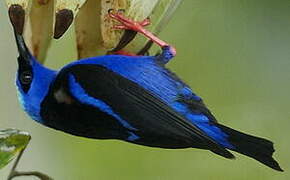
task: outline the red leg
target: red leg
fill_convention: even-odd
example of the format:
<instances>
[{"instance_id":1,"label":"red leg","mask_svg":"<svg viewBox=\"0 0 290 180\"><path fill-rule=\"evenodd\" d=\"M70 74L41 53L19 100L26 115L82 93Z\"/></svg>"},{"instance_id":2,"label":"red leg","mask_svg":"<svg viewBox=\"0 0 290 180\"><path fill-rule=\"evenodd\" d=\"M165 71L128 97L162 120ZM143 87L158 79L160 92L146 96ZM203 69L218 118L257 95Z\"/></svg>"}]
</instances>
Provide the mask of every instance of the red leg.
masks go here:
<instances>
[{"instance_id":1,"label":"red leg","mask_svg":"<svg viewBox=\"0 0 290 180\"><path fill-rule=\"evenodd\" d=\"M115 26L116 29L121 29L132 30L140 33L147 37L152 41L158 45L162 48L165 47L169 47L169 50L172 54L174 56L176 55L176 51L174 47L171 46L167 43L161 40L149 31L144 28L144 26L146 26L150 24L150 20L148 19L146 19L141 22L137 22L125 17L120 13L113 13L109 12L109 16L114 19L120 22L122 24L120 25Z\"/></svg>"}]
</instances>

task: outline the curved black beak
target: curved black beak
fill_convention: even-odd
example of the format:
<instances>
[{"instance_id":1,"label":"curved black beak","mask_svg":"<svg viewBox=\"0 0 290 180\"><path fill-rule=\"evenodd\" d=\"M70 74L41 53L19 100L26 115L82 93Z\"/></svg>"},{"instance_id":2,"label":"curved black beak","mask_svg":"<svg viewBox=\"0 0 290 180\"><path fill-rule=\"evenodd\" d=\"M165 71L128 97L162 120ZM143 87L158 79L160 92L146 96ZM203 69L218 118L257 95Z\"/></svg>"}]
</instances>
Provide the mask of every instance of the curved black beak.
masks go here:
<instances>
[{"instance_id":1,"label":"curved black beak","mask_svg":"<svg viewBox=\"0 0 290 180\"><path fill-rule=\"evenodd\" d=\"M15 38L19 54L19 61L20 59L25 61L28 62L29 62L32 55L31 54L25 43L23 36L19 34L15 31L14 32Z\"/></svg>"}]
</instances>

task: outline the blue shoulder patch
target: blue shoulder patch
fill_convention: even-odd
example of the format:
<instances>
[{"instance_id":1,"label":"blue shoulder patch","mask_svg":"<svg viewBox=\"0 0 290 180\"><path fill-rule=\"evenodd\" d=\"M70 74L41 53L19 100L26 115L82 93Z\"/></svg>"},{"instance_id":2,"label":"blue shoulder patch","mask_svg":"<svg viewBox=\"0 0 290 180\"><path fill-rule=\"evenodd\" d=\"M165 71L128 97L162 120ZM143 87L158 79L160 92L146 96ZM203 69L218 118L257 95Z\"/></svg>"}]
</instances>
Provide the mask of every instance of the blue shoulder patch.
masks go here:
<instances>
[{"instance_id":1,"label":"blue shoulder patch","mask_svg":"<svg viewBox=\"0 0 290 180\"><path fill-rule=\"evenodd\" d=\"M126 121L122 119L119 115L115 113L111 107L101 100L94 98L88 95L78 82L77 82L75 78L71 73L69 76L69 88L72 95L81 102L85 104L91 105L112 116L119 121L122 126L130 130L136 131L137 129L133 127Z\"/></svg>"}]
</instances>

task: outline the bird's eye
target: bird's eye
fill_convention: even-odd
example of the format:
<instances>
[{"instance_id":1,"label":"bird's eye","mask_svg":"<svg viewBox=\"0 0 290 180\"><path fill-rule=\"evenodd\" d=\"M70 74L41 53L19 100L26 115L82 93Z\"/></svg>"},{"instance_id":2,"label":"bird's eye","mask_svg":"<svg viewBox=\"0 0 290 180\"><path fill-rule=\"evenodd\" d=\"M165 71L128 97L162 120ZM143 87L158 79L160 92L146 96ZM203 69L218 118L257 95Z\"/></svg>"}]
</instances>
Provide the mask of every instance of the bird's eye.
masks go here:
<instances>
[{"instance_id":1,"label":"bird's eye","mask_svg":"<svg viewBox=\"0 0 290 180\"><path fill-rule=\"evenodd\" d=\"M32 73L29 71L25 71L23 72L22 72L20 76L20 80L22 84L30 84L32 80Z\"/></svg>"}]
</instances>

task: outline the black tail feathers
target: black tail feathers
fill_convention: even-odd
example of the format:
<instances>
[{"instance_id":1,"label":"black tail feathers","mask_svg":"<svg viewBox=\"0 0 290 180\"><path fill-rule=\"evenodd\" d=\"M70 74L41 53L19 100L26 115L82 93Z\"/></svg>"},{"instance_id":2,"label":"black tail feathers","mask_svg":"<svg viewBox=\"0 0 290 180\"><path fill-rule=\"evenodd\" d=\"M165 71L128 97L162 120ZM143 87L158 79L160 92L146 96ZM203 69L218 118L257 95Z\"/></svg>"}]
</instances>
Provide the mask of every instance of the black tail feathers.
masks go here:
<instances>
[{"instance_id":1,"label":"black tail feathers","mask_svg":"<svg viewBox=\"0 0 290 180\"><path fill-rule=\"evenodd\" d=\"M273 144L271 141L261 138L252 136L235 130L225 126L218 124L217 126L224 132L229 135L229 141L235 148L230 150L232 150L238 152L245 155L253 158L269 167L274 169L278 171L283 171L280 167L277 161L274 160L272 156L275 150L274 149Z\"/></svg>"}]
</instances>

